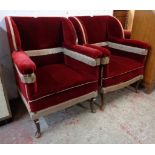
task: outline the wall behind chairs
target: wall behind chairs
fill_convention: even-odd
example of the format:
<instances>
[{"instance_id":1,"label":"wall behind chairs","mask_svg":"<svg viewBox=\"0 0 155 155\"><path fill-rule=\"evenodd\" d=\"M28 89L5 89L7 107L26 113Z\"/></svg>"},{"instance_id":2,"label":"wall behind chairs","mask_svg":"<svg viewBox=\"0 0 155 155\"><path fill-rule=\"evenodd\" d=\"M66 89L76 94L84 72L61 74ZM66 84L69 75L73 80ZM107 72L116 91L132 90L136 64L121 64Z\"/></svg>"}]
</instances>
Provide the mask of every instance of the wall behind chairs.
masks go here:
<instances>
[{"instance_id":1,"label":"wall behind chairs","mask_svg":"<svg viewBox=\"0 0 155 155\"><path fill-rule=\"evenodd\" d=\"M69 10L51 11L42 11L44 10L38 11L14 11L6 10L4 11L0 11L0 64L2 64L4 69L4 71L5 83L9 99L13 99L17 97L19 97L18 96L15 79L14 75L12 62L10 54L10 49L9 47L7 35L5 22L4 17L7 16L33 16L37 17L38 16L62 16L66 17L71 16L77 16L88 15L92 16L95 15L112 15L114 11L110 10Z\"/></svg>"},{"instance_id":2,"label":"wall behind chairs","mask_svg":"<svg viewBox=\"0 0 155 155\"><path fill-rule=\"evenodd\" d=\"M32 11L34 10L27 11L11 10L13 11L7 10L5 11L0 11L0 20L6 16L36 16L34 17L41 16L62 16L66 17L70 16L91 15L89 16L98 15L111 15L113 14L113 10L60 10L56 11L46 10L36 11L38 10Z\"/></svg>"},{"instance_id":3,"label":"wall behind chairs","mask_svg":"<svg viewBox=\"0 0 155 155\"><path fill-rule=\"evenodd\" d=\"M17 97L17 91L15 81L13 70L12 60L11 59L10 55L10 51L7 35L5 22L4 18L1 18L0 25L0 64L4 65L3 66L2 69L3 67L4 84L6 88L9 99L12 99Z\"/></svg>"}]
</instances>

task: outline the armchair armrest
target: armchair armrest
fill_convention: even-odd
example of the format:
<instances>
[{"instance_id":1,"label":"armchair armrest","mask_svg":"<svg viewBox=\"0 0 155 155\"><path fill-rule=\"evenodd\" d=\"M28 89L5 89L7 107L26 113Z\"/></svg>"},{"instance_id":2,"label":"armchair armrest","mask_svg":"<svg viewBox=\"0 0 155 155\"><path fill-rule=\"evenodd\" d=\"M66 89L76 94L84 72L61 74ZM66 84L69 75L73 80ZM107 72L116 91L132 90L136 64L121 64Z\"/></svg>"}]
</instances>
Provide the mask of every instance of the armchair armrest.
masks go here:
<instances>
[{"instance_id":1,"label":"armchair armrest","mask_svg":"<svg viewBox=\"0 0 155 155\"><path fill-rule=\"evenodd\" d=\"M80 45L64 45L64 54L70 57L72 57L72 58L82 62L91 66L96 66L100 65L100 58L102 58L102 53L101 51L97 49L93 49L93 48Z\"/></svg>"},{"instance_id":2,"label":"armchair armrest","mask_svg":"<svg viewBox=\"0 0 155 155\"><path fill-rule=\"evenodd\" d=\"M110 39L108 43L108 46L112 48L125 51L134 53L142 55L147 55L147 53L150 48L150 46L146 43L141 41L130 39L126 39L112 38L114 39Z\"/></svg>"},{"instance_id":3,"label":"armchair armrest","mask_svg":"<svg viewBox=\"0 0 155 155\"><path fill-rule=\"evenodd\" d=\"M95 45L91 44L84 44L84 46L93 48L101 51L102 53L101 64L103 64L104 65L109 63L109 59L110 59L111 52L107 49L106 48Z\"/></svg>"},{"instance_id":4,"label":"armchair armrest","mask_svg":"<svg viewBox=\"0 0 155 155\"><path fill-rule=\"evenodd\" d=\"M111 54L111 52L107 49L106 48L95 45L91 44L84 44L84 46L96 49L101 51L102 53L102 57L107 57L108 55L108 58Z\"/></svg>"},{"instance_id":5,"label":"armchair armrest","mask_svg":"<svg viewBox=\"0 0 155 155\"><path fill-rule=\"evenodd\" d=\"M150 49L150 45L149 45L146 43L142 41L131 39L125 39L115 38L114 40L114 38L109 41L113 42L126 45L135 47L140 48L146 49Z\"/></svg>"},{"instance_id":6,"label":"armchair armrest","mask_svg":"<svg viewBox=\"0 0 155 155\"><path fill-rule=\"evenodd\" d=\"M12 54L12 58L14 63L18 68L21 73L24 74L29 74L33 73L36 69L36 65L34 63L25 52L13 52Z\"/></svg>"},{"instance_id":7,"label":"armchair armrest","mask_svg":"<svg viewBox=\"0 0 155 155\"><path fill-rule=\"evenodd\" d=\"M34 63L24 51L20 52L13 52L12 55L13 62L15 65L15 67L20 78L23 83L34 83L36 79L36 78L34 73L36 69L36 65Z\"/></svg>"}]
</instances>

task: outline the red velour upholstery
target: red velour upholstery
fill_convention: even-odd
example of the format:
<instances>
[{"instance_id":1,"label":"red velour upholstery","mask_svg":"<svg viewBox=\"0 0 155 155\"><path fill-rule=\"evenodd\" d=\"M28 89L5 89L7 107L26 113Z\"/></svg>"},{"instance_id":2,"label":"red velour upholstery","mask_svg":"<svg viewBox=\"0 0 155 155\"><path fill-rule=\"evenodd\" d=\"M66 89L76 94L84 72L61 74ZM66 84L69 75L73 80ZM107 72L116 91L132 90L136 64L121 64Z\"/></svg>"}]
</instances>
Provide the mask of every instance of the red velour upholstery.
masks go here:
<instances>
[{"instance_id":1,"label":"red velour upholstery","mask_svg":"<svg viewBox=\"0 0 155 155\"><path fill-rule=\"evenodd\" d=\"M63 92L64 91L56 93L50 96L48 96L39 100L34 100L34 101L29 103L29 105L31 109L32 112L38 111L52 106L55 105L59 104L59 103L67 101L71 99L73 99L77 97L79 97L85 94L87 94L96 90L97 86L97 83L87 83L89 84L82 85L78 87L73 88Z\"/></svg>"},{"instance_id":2,"label":"red velour upholstery","mask_svg":"<svg viewBox=\"0 0 155 155\"><path fill-rule=\"evenodd\" d=\"M70 50L72 50L78 52L78 53L86 55L93 58L101 58L102 56L102 52L100 50L91 48L89 47L78 45L68 45L64 44L64 47Z\"/></svg>"},{"instance_id":3,"label":"red velour upholstery","mask_svg":"<svg viewBox=\"0 0 155 155\"><path fill-rule=\"evenodd\" d=\"M117 43L129 46L141 48L148 49L150 49L150 46L146 43L141 41L130 39L125 39L115 38L111 38L109 41L116 43Z\"/></svg>"},{"instance_id":4,"label":"red velour upholstery","mask_svg":"<svg viewBox=\"0 0 155 155\"><path fill-rule=\"evenodd\" d=\"M122 82L127 81L131 78L135 78L133 77L140 75L138 74L143 74L143 68L144 68L143 64L133 59L126 57L124 57L116 55L111 55L110 60L109 66L108 67L108 71L106 75L104 72L103 76L104 80L103 81L103 86L107 87L108 86L116 84Z\"/></svg>"},{"instance_id":5,"label":"red velour upholstery","mask_svg":"<svg viewBox=\"0 0 155 155\"><path fill-rule=\"evenodd\" d=\"M9 18L5 17L6 26L7 30L7 32L10 37L8 37L9 43L10 44L10 48L11 52L14 51L23 49L21 47L21 41L19 32L17 28L16 24L12 18L8 17ZM12 24L12 26L14 30L14 34L17 34L13 37L15 37L15 41L17 45L17 49L16 50L13 44L13 38L11 36L11 28L9 24L10 24L9 21L9 19Z\"/></svg>"},{"instance_id":6,"label":"red velour upholstery","mask_svg":"<svg viewBox=\"0 0 155 155\"><path fill-rule=\"evenodd\" d=\"M111 53L107 48L101 47L94 45L88 44L84 44L84 46L90 47L101 51L103 56L105 57L106 56L110 56L111 54Z\"/></svg>"},{"instance_id":7,"label":"red velour upholstery","mask_svg":"<svg viewBox=\"0 0 155 155\"><path fill-rule=\"evenodd\" d=\"M54 93L61 91L63 91L66 89L68 89L79 85L84 84L88 82L94 81L95 79L88 75L87 77L80 74L64 64L55 64L51 65L47 65L43 67L38 68L36 71L37 81L38 91L36 95L33 95L29 94L29 96L30 100L35 99L39 97L43 96L47 94Z\"/></svg>"},{"instance_id":8,"label":"red velour upholstery","mask_svg":"<svg viewBox=\"0 0 155 155\"><path fill-rule=\"evenodd\" d=\"M92 17L88 16L78 16L74 17L69 17L69 18L72 22L77 32L78 38L79 45L80 44L84 44L88 43L90 44L94 43L107 41L109 39L114 37L119 38L123 38L124 36L124 32L122 27L120 23L116 18L109 16L96 16ZM84 35L83 33L85 33L86 42L84 42ZM82 31L81 27L83 27L83 32Z\"/></svg>"},{"instance_id":9,"label":"red velour upholstery","mask_svg":"<svg viewBox=\"0 0 155 155\"><path fill-rule=\"evenodd\" d=\"M107 40L109 40L109 39L114 37L117 38L124 38L124 33L123 28L120 22L117 18L110 16L109 16L107 20ZM101 18L103 18L102 16Z\"/></svg>"},{"instance_id":10,"label":"red velour upholstery","mask_svg":"<svg viewBox=\"0 0 155 155\"><path fill-rule=\"evenodd\" d=\"M100 50L104 56L108 56L110 60L108 64L104 65L103 74L103 80L102 85L104 88L110 86L119 84L119 83L128 81L139 75L143 75L144 65L144 63L146 59L146 55L144 54L140 54L136 53L136 50L140 50L143 49L143 53L144 52L150 49L149 45L141 41L134 40L128 39L124 39L124 31L121 24L115 17L109 16L92 16L94 17L86 16L78 16L74 17L69 17L70 20L73 24L76 30L78 38L78 43L88 47L89 47ZM123 48L127 48L124 50L121 49L120 45L127 45ZM111 44L113 47L110 46L110 43L114 43L116 44ZM83 38L87 38L85 42ZM128 51L128 46L130 49L130 51ZM129 47L134 47L132 48ZM133 48L136 47L135 49Z\"/></svg>"},{"instance_id":11,"label":"red velour upholstery","mask_svg":"<svg viewBox=\"0 0 155 155\"><path fill-rule=\"evenodd\" d=\"M144 66L145 59L146 61L146 56L137 54L135 53L129 52L125 52L121 50L118 50L111 48L108 49L111 51L112 55L117 55L123 57L127 58L125 57L127 57L137 61L138 62L142 63Z\"/></svg>"},{"instance_id":12,"label":"red velour upholstery","mask_svg":"<svg viewBox=\"0 0 155 155\"><path fill-rule=\"evenodd\" d=\"M79 73L83 74L83 75L91 77L93 80L98 80L99 76L99 66L94 67L88 66L88 65L81 62L77 60L75 60L67 56L65 56L65 64L71 68Z\"/></svg>"},{"instance_id":13,"label":"red velour upholstery","mask_svg":"<svg viewBox=\"0 0 155 155\"><path fill-rule=\"evenodd\" d=\"M68 19L64 18L62 18L63 30L64 39L63 37L64 41L64 43L71 44L76 44L77 38L76 32L73 25L72 24Z\"/></svg>"},{"instance_id":14,"label":"red velour upholstery","mask_svg":"<svg viewBox=\"0 0 155 155\"><path fill-rule=\"evenodd\" d=\"M131 31L129 30L124 30L124 38L129 39L130 39L131 35Z\"/></svg>"},{"instance_id":15,"label":"red velour upholstery","mask_svg":"<svg viewBox=\"0 0 155 155\"><path fill-rule=\"evenodd\" d=\"M60 64L54 64L56 65L51 65L39 68L37 71L37 77L39 73L39 78L37 78L38 89L38 93L34 93L33 88L33 84L27 84L26 86L28 90L28 94L29 98L28 99L26 93L25 89L25 85L18 80L18 86L23 94L27 101L29 100L29 106L32 112L35 112L52 106L68 100L91 92L96 90L98 86L97 82L94 81L94 76L91 77L89 74L88 78L84 78L84 76L80 72L75 71L69 67L64 66L66 65ZM44 71L48 68L49 70L49 67L52 71L56 71L54 73L50 72L50 77L45 76L43 75L47 73ZM66 72L74 75L72 76L67 75L69 76L64 76L64 72L62 75L61 70L56 70L53 68L57 66L57 69L62 69L65 71L65 75L66 75ZM57 80L62 80L61 84L60 82ZM52 74L57 73L56 76ZM41 76L40 78L40 73L42 73ZM62 82L66 81L65 82L65 83ZM76 85L74 83L75 81ZM60 74L61 76L58 75ZM71 87L74 86L76 87Z\"/></svg>"},{"instance_id":16,"label":"red velour upholstery","mask_svg":"<svg viewBox=\"0 0 155 155\"><path fill-rule=\"evenodd\" d=\"M32 17L5 17L7 27L8 35L10 41L13 63L17 66L18 70L16 72L17 85L21 93L25 98L31 111L36 112L52 106L87 94L98 90L99 68L98 66L92 66L79 59L77 60L71 56L66 54L68 50L64 51L64 47L70 50L72 55L76 53L86 57L88 61L102 56L102 52L100 50L94 49L87 47L76 45L77 35L76 37L76 32L72 24L68 19L61 17L40 17L36 18ZM31 80L31 73L35 74L36 78L34 82L22 82L21 77L27 81ZM18 69L21 73L19 75ZM15 51L15 46L17 48ZM23 74L28 74L26 76Z\"/></svg>"},{"instance_id":17,"label":"red velour upholstery","mask_svg":"<svg viewBox=\"0 0 155 155\"><path fill-rule=\"evenodd\" d=\"M37 17L39 18L31 17L12 17L12 20L16 23L16 27L18 30L20 37L22 48L24 50L33 50L40 49L57 47L61 46L63 39L62 31L62 27L61 18L57 17L53 17L51 21L51 17Z\"/></svg>"},{"instance_id":18,"label":"red velour upholstery","mask_svg":"<svg viewBox=\"0 0 155 155\"><path fill-rule=\"evenodd\" d=\"M36 65L34 63L25 52L21 51L17 52L13 52L12 54L12 57L13 61L18 68L21 73L24 74L29 74L33 73L36 69Z\"/></svg>"},{"instance_id":19,"label":"red velour upholstery","mask_svg":"<svg viewBox=\"0 0 155 155\"><path fill-rule=\"evenodd\" d=\"M80 44L93 43L104 41L106 41L106 22L105 22L104 23L102 19L101 20L95 19L98 17L94 18L93 18L89 16L77 16L75 17L69 17L69 18L73 23L74 25L77 30L77 34L79 34L78 39ZM82 42L81 40L84 40L83 33L77 20L75 19L77 19L82 23L80 24L84 27L83 28L86 38L86 42ZM107 16L104 16L103 18L107 18ZM104 22L105 21L106 21L105 19Z\"/></svg>"},{"instance_id":20,"label":"red velour upholstery","mask_svg":"<svg viewBox=\"0 0 155 155\"><path fill-rule=\"evenodd\" d=\"M69 17L70 20L73 24L76 30L77 35L78 37L78 41L77 39L79 45L80 44L81 45L88 42L88 38L86 34L85 36L83 35L87 33L85 29L86 28L82 26L84 25L80 26L82 25L79 25L79 20L78 22L79 19L75 17ZM91 16L83 16L83 18L87 19L88 18ZM80 16L79 17L80 19Z\"/></svg>"}]
</instances>

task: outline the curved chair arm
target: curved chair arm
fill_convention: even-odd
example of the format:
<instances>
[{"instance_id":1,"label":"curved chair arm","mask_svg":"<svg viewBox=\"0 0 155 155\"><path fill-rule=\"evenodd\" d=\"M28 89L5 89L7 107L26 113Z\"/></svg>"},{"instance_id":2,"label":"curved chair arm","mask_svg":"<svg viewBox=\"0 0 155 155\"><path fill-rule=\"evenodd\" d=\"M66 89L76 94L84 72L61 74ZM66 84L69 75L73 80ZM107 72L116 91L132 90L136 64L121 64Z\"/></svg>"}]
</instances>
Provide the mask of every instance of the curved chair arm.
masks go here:
<instances>
[{"instance_id":1,"label":"curved chair arm","mask_svg":"<svg viewBox=\"0 0 155 155\"><path fill-rule=\"evenodd\" d=\"M80 45L64 45L64 54L70 57L72 57L72 58L87 64L91 66L96 66L100 65L100 58L102 58L102 53L101 51L97 49L93 49L93 48Z\"/></svg>"},{"instance_id":2,"label":"curved chair arm","mask_svg":"<svg viewBox=\"0 0 155 155\"><path fill-rule=\"evenodd\" d=\"M89 44L84 44L84 46L90 47L101 51L102 53L101 64L103 64L104 65L109 63L110 59L111 52L106 48L95 45Z\"/></svg>"},{"instance_id":3,"label":"curved chair arm","mask_svg":"<svg viewBox=\"0 0 155 155\"><path fill-rule=\"evenodd\" d=\"M23 51L18 52L20 51L16 52L13 52L12 55L13 62L14 64L18 74L20 78L23 83L34 83L36 81L36 77L34 71L35 73L36 67L35 63L30 59L30 57Z\"/></svg>"}]
</instances>

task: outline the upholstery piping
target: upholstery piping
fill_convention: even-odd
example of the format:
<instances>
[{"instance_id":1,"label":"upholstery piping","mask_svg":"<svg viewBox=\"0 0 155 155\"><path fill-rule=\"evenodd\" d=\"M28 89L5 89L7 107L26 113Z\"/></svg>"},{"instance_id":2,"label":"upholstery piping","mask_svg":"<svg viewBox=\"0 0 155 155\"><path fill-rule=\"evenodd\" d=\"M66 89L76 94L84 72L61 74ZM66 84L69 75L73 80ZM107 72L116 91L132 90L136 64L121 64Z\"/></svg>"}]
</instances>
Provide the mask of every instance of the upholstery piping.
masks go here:
<instances>
[{"instance_id":1,"label":"upholstery piping","mask_svg":"<svg viewBox=\"0 0 155 155\"><path fill-rule=\"evenodd\" d=\"M124 31L123 27L121 23L117 18L113 16L113 19L114 17L116 21L117 20L122 30L123 37L124 39Z\"/></svg>"},{"instance_id":2,"label":"upholstery piping","mask_svg":"<svg viewBox=\"0 0 155 155\"><path fill-rule=\"evenodd\" d=\"M129 71L120 74L118 76L123 75L127 73L129 73L138 69L140 69L143 68L144 66L141 67L138 67L139 68L133 69L133 70L129 70ZM106 80L115 77L115 76L112 76L107 78L102 78L103 80ZM117 76L117 75L116 76Z\"/></svg>"},{"instance_id":3,"label":"upholstery piping","mask_svg":"<svg viewBox=\"0 0 155 155\"><path fill-rule=\"evenodd\" d=\"M89 84L95 83L98 81L92 81L90 82L89 82L82 84L72 87L59 91L55 92L56 93L51 93L38 98L37 99L29 100L28 99L29 104L30 102L34 102L47 97L60 93L64 92L68 90L82 86Z\"/></svg>"},{"instance_id":4,"label":"upholstery piping","mask_svg":"<svg viewBox=\"0 0 155 155\"><path fill-rule=\"evenodd\" d=\"M74 59L82 62L91 66L96 66L100 65L100 58L95 59L80 53L76 52L73 51L65 48L59 47L57 48L44 49L38 50L32 50L24 51L28 54L27 55L32 57L35 56L41 56L46 55L59 53L63 52L66 55Z\"/></svg>"},{"instance_id":5,"label":"upholstery piping","mask_svg":"<svg viewBox=\"0 0 155 155\"><path fill-rule=\"evenodd\" d=\"M85 63L91 66L96 66L100 65L100 58L95 59L85 55L75 52L71 50L65 49L64 47L64 54L77 60Z\"/></svg>"},{"instance_id":6,"label":"upholstery piping","mask_svg":"<svg viewBox=\"0 0 155 155\"><path fill-rule=\"evenodd\" d=\"M139 80L143 79L143 75L138 75L140 76L137 76L134 78L125 82L119 83L119 84L107 87L101 89L101 93L106 93L120 89L126 87L135 82Z\"/></svg>"},{"instance_id":7,"label":"upholstery piping","mask_svg":"<svg viewBox=\"0 0 155 155\"><path fill-rule=\"evenodd\" d=\"M16 43L15 36L13 28L10 17L6 17L8 18L8 22L10 27L11 35L13 43L13 44L15 51L17 51L17 47Z\"/></svg>"},{"instance_id":8,"label":"upholstery piping","mask_svg":"<svg viewBox=\"0 0 155 155\"><path fill-rule=\"evenodd\" d=\"M83 36L84 40L84 44L88 43L87 42L86 38L86 34L85 34L83 26L81 22L78 18L74 16L73 18L77 21L81 29Z\"/></svg>"},{"instance_id":9,"label":"upholstery piping","mask_svg":"<svg viewBox=\"0 0 155 155\"><path fill-rule=\"evenodd\" d=\"M108 42L108 46L112 48L125 51L138 54L143 55L147 55L148 50L146 49L135 47L130 46L116 43L110 42Z\"/></svg>"},{"instance_id":10,"label":"upholstery piping","mask_svg":"<svg viewBox=\"0 0 155 155\"><path fill-rule=\"evenodd\" d=\"M51 48L45 49L33 50L29 50L25 51L26 54L31 57L36 56L40 56L52 54L56 54L62 52L63 52L63 48L62 47L59 47L55 48Z\"/></svg>"},{"instance_id":11,"label":"upholstery piping","mask_svg":"<svg viewBox=\"0 0 155 155\"><path fill-rule=\"evenodd\" d=\"M122 50L128 52L134 53L142 55L147 55L148 51L147 49L135 47L121 44L107 41L107 42L94 43L93 45L101 46L105 46L109 45L107 46L115 49Z\"/></svg>"},{"instance_id":12,"label":"upholstery piping","mask_svg":"<svg viewBox=\"0 0 155 155\"><path fill-rule=\"evenodd\" d=\"M20 95L23 100L25 105L29 112L32 120L34 120L41 117L42 116L44 116L54 112L59 111L63 109L71 106L76 104L80 102L82 102L91 98L93 98L97 96L97 92L95 91L89 93L81 96L79 97L74 98L64 102L58 104L44 109L42 110L40 110L36 112L31 112L29 105L26 100L24 96L22 94L18 88L18 90Z\"/></svg>"},{"instance_id":13,"label":"upholstery piping","mask_svg":"<svg viewBox=\"0 0 155 155\"><path fill-rule=\"evenodd\" d=\"M106 42L93 43L92 45L101 46L108 46L108 42L104 41Z\"/></svg>"}]
</instances>

